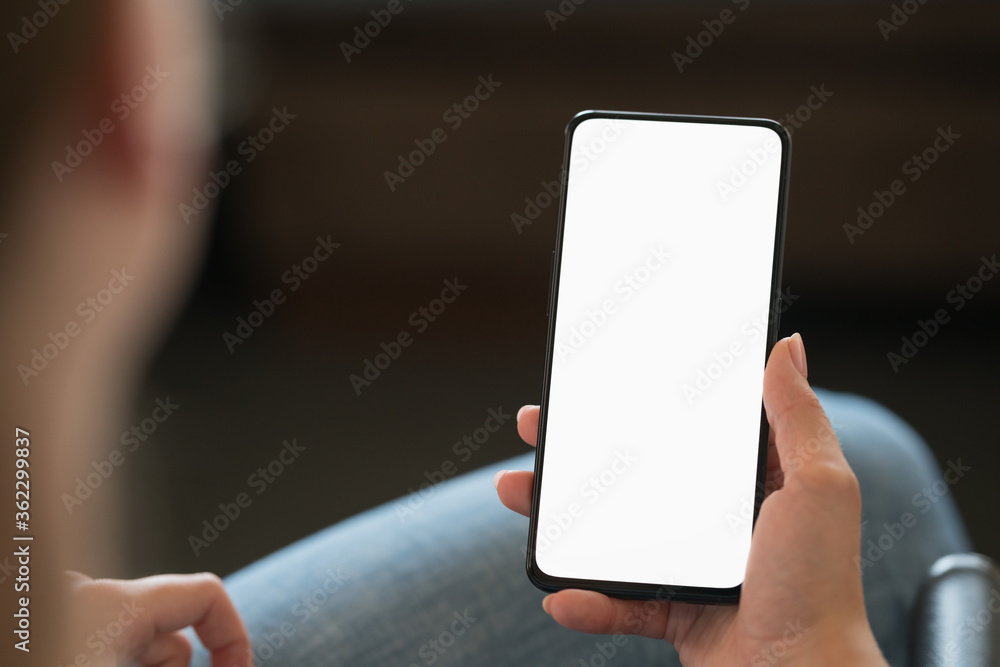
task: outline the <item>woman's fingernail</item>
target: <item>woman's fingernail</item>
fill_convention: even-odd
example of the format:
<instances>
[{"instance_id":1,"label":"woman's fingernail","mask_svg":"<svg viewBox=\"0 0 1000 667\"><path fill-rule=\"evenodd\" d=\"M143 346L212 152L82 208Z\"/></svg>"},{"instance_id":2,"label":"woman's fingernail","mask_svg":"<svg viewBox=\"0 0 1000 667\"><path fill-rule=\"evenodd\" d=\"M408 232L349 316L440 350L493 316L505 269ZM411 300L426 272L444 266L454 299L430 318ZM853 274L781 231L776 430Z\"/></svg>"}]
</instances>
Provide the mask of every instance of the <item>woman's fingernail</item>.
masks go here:
<instances>
[{"instance_id":1,"label":"woman's fingernail","mask_svg":"<svg viewBox=\"0 0 1000 667\"><path fill-rule=\"evenodd\" d=\"M522 413L530 406L524 405L519 410L516 417L517 420L520 420Z\"/></svg>"},{"instance_id":2,"label":"woman's fingernail","mask_svg":"<svg viewBox=\"0 0 1000 667\"><path fill-rule=\"evenodd\" d=\"M790 344L789 351L793 364L803 377L808 377L807 359L802 338L799 333L795 333L790 338Z\"/></svg>"},{"instance_id":3,"label":"woman's fingernail","mask_svg":"<svg viewBox=\"0 0 1000 667\"><path fill-rule=\"evenodd\" d=\"M547 614L551 615L551 611L549 609L551 595L547 595L542 601L542 605L543 609Z\"/></svg>"},{"instance_id":4,"label":"woman's fingernail","mask_svg":"<svg viewBox=\"0 0 1000 667\"><path fill-rule=\"evenodd\" d=\"M495 475L493 480L495 489L498 485L499 481L503 475L508 471L506 470L499 470Z\"/></svg>"}]
</instances>

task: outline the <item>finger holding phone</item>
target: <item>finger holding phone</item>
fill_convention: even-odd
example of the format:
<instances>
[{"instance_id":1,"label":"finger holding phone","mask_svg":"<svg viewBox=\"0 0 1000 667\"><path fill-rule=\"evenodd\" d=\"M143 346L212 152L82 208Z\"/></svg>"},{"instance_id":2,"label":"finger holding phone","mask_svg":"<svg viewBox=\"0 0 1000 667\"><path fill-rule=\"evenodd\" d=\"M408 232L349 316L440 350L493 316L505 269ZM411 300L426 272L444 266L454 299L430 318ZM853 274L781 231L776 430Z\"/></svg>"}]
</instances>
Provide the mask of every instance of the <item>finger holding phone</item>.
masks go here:
<instances>
[{"instance_id":1,"label":"finger holding phone","mask_svg":"<svg viewBox=\"0 0 1000 667\"><path fill-rule=\"evenodd\" d=\"M853 561L860 548L860 497L856 479L844 458L829 423L807 381L805 352L798 334L775 344L764 377L764 399L774 447L782 466L773 491L763 500L754 532L739 606L617 599L598 592L569 589L547 596L542 606L561 625L582 632L602 634L632 634L663 639L675 645L684 665L725 664L770 664L779 656L782 664L885 665L870 628L865 611L860 574ZM534 473L527 471L502 471L494 478L500 500L511 509L525 515L529 514ZM539 411L537 406L526 406L518 413L518 431L527 444L535 444ZM658 508L646 508L655 517Z\"/></svg>"}]
</instances>

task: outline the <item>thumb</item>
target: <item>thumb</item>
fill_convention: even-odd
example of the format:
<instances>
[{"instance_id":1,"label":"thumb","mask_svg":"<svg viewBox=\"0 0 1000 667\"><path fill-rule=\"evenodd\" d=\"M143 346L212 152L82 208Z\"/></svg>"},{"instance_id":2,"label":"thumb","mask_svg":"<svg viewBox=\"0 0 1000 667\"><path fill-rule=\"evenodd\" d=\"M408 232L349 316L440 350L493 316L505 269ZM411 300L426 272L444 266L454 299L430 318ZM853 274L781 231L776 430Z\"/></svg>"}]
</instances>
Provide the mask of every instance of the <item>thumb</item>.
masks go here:
<instances>
[{"instance_id":1,"label":"thumb","mask_svg":"<svg viewBox=\"0 0 1000 667\"><path fill-rule=\"evenodd\" d=\"M777 342L772 349L764 374L763 399L766 415L771 428L786 483L811 472L850 471L830 422L805 376L807 366L803 342L799 333Z\"/></svg>"}]
</instances>

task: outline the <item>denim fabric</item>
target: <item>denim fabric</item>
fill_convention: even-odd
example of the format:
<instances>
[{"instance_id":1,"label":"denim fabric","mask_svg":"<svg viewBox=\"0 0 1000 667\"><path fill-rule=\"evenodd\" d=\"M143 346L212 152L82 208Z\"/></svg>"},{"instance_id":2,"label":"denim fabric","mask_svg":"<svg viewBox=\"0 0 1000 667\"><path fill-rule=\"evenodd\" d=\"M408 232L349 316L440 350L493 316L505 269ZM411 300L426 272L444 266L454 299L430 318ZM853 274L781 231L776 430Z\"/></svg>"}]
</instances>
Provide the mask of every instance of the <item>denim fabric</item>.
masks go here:
<instances>
[{"instance_id":1,"label":"denim fabric","mask_svg":"<svg viewBox=\"0 0 1000 667\"><path fill-rule=\"evenodd\" d=\"M497 499L491 478L498 469L531 469L532 453L437 484L426 498L390 502L310 536L230 576L225 583L252 636L257 666L380 665L513 665L524 666L679 665L675 650L665 642L643 638L582 635L558 626L541 608L542 593L531 585L525 575L526 519L504 508ZM970 550L970 543L948 489L957 478L960 463L952 461L939 468L922 440L899 418L873 402L852 395L818 392L860 483L863 497L862 568L868 615L881 648L892 665L905 665L908 639L908 616L918 587L933 562L942 555ZM204 652L198 650L193 664L208 664Z\"/></svg>"}]
</instances>

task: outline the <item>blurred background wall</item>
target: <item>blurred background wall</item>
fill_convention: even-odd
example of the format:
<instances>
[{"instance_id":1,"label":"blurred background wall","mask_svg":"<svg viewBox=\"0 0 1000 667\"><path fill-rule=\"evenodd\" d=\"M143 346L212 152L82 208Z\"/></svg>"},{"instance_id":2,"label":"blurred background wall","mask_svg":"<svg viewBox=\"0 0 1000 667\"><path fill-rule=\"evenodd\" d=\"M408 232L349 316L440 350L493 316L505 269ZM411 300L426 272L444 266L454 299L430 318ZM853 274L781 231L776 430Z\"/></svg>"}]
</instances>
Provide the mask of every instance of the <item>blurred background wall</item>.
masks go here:
<instances>
[{"instance_id":1,"label":"blurred background wall","mask_svg":"<svg viewBox=\"0 0 1000 667\"><path fill-rule=\"evenodd\" d=\"M985 282L968 300L956 294L1000 248L997 214L1000 10L996 2L650 2L597 0L489 3L218 0L212 4L225 40L224 151L213 170L218 174L231 159L240 169L222 187L201 189L215 204L213 241L198 289L168 338L122 432L150 417L158 399L177 405L98 491L128 498L130 576L159 571L232 571L305 535L439 478L485 466L525 451L510 420L475 450L454 446L482 426L490 409L514 414L521 404L538 402L544 349L547 285L556 218L555 204L519 230L513 222L559 173L565 123L579 110L594 108L775 118L793 129L792 171L784 280L790 300L781 335L803 332L815 385L873 397L899 414L926 437L941 465L959 461L970 469L951 487L980 551L1000 558L993 511L997 504L1000 279ZM414 338L360 395L349 379L404 330ZM391 191L384 174L440 127L446 139ZM422 331L409 317L439 295L447 279L468 288ZM888 360L941 308L949 316L904 365ZM252 501L215 539L198 545L196 537L242 492ZM474 93L481 77L499 83L458 125L444 112ZM925 168L904 165L933 145L940 131L954 138ZM250 315L277 288L285 298L268 317ZM906 187L876 219L878 201L898 178ZM339 245L325 261L311 261L319 239ZM872 223L858 229L859 207L872 212ZM372 10L389 23L374 29ZM241 331L238 318L262 324ZM209 224L203 212L191 224Z\"/></svg>"}]
</instances>

